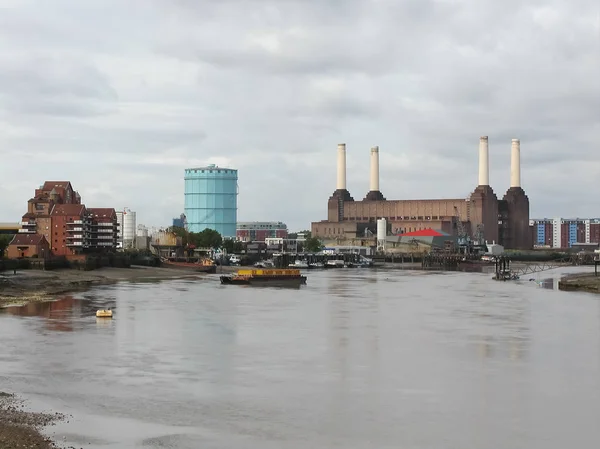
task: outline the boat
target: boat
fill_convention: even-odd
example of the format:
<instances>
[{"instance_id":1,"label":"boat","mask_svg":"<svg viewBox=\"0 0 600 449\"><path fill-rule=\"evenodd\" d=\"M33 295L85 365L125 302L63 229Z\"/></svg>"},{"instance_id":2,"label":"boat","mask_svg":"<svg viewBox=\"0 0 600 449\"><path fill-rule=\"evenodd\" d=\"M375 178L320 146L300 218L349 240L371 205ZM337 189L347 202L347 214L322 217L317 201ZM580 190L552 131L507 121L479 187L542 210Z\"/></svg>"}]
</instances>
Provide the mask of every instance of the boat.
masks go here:
<instances>
[{"instance_id":1,"label":"boat","mask_svg":"<svg viewBox=\"0 0 600 449\"><path fill-rule=\"evenodd\" d=\"M345 265L344 260L334 259L330 259L329 261L328 259L325 265L326 268L343 268Z\"/></svg>"},{"instance_id":2,"label":"boat","mask_svg":"<svg viewBox=\"0 0 600 449\"><path fill-rule=\"evenodd\" d=\"M217 264L213 260L208 258L204 258L196 262L180 262L164 260L163 259L162 266L168 268L185 268L192 269L197 272L210 273L216 273Z\"/></svg>"},{"instance_id":3,"label":"boat","mask_svg":"<svg viewBox=\"0 0 600 449\"><path fill-rule=\"evenodd\" d=\"M305 260L300 259L296 259L294 262L294 263L289 264L289 268L305 269L309 268L309 265L307 261Z\"/></svg>"},{"instance_id":4,"label":"boat","mask_svg":"<svg viewBox=\"0 0 600 449\"><path fill-rule=\"evenodd\" d=\"M306 284L306 276L301 275L299 269L239 269L236 274L230 275L224 275L220 277L221 284L251 285L278 286L298 286Z\"/></svg>"},{"instance_id":5,"label":"boat","mask_svg":"<svg viewBox=\"0 0 600 449\"><path fill-rule=\"evenodd\" d=\"M113 314L112 310L110 309L100 309L102 310L97 310L96 315L97 318L112 318Z\"/></svg>"},{"instance_id":6,"label":"boat","mask_svg":"<svg viewBox=\"0 0 600 449\"><path fill-rule=\"evenodd\" d=\"M318 269L325 268L325 264L322 262L313 262L309 263L309 268L312 269Z\"/></svg>"}]
</instances>

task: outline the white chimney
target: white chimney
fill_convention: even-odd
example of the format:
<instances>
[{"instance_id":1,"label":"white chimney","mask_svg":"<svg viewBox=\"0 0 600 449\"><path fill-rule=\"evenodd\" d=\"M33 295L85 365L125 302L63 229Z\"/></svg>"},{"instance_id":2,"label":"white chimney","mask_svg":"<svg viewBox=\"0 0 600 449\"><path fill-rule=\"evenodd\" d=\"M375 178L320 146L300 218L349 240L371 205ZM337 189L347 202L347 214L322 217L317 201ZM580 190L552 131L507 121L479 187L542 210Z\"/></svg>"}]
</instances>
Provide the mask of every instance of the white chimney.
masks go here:
<instances>
[{"instance_id":1,"label":"white chimney","mask_svg":"<svg viewBox=\"0 0 600 449\"><path fill-rule=\"evenodd\" d=\"M521 187L520 170L520 143L519 139L512 139L511 154L511 180L510 187Z\"/></svg>"},{"instance_id":2,"label":"white chimney","mask_svg":"<svg viewBox=\"0 0 600 449\"><path fill-rule=\"evenodd\" d=\"M489 186L489 155L488 140L488 136L484 136L480 137L479 152L479 186Z\"/></svg>"},{"instance_id":3,"label":"white chimney","mask_svg":"<svg viewBox=\"0 0 600 449\"><path fill-rule=\"evenodd\" d=\"M346 190L346 144L338 144L337 167L337 181L336 190Z\"/></svg>"},{"instance_id":4,"label":"white chimney","mask_svg":"<svg viewBox=\"0 0 600 449\"><path fill-rule=\"evenodd\" d=\"M371 156L370 177L370 191L379 191L379 148L380 147L376 146L371 148Z\"/></svg>"}]
</instances>

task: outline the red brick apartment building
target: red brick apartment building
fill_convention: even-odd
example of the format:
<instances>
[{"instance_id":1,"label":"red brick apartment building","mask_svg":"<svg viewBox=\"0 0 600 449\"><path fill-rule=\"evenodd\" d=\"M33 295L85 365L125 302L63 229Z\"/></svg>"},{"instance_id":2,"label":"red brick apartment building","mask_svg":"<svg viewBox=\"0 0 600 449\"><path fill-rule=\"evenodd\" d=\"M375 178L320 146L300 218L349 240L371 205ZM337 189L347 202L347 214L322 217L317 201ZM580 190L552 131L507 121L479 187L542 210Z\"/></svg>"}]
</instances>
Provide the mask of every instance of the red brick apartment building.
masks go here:
<instances>
[{"instance_id":1,"label":"red brick apartment building","mask_svg":"<svg viewBox=\"0 0 600 449\"><path fill-rule=\"evenodd\" d=\"M49 245L50 253L55 256L77 257L87 253L114 251L116 247L118 228L117 216L114 208L87 208L81 202L81 197L73 188L69 181L46 181L40 188L36 189L34 197L29 200L27 212L22 217L21 228L9 246L9 254L20 254L16 257L29 257L30 250L27 255L14 249L20 244L21 235L41 235Z\"/></svg>"}]
</instances>

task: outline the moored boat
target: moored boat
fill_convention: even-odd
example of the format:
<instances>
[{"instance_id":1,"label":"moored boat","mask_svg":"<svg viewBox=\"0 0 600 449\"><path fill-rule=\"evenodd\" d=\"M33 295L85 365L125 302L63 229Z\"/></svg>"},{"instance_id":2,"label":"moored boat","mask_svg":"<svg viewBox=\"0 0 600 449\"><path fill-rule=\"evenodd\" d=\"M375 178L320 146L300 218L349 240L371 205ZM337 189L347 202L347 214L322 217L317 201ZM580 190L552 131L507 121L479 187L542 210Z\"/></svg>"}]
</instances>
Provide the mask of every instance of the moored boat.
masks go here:
<instances>
[{"instance_id":1,"label":"moored boat","mask_svg":"<svg viewBox=\"0 0 600 449\"><path fill-rule=\"evenodd\" d=\"M208 273L216 273L217 264L211 259L202 259L197 262L185 262L167 261L163 261L162 265L167 268L182 268L193 269L194 271Z\"/></svg>"},{"instance_id":2,"label":"moored boat","mask_svg":"<svg viewBox=\"0 0 600 449\"><path fill-rule=\"evenodd\" d=\"M229 284L248 285L299 286L306 283L306 276L301 275L299 269L240 269L236 274L230 275L223 275L220 278L222 284Z\"/></svg>"},{"instance_id":3,"label":"moored boat","mask_svg":"<svg viewBox=\"0 0 600 449\"><path fill-rule=\"evenodd\" d=\"M112 310L110 309L104 309L100 310L97 310L96 315L97 318L112 318L113 314Z\"/></svg>"}]
</instances>

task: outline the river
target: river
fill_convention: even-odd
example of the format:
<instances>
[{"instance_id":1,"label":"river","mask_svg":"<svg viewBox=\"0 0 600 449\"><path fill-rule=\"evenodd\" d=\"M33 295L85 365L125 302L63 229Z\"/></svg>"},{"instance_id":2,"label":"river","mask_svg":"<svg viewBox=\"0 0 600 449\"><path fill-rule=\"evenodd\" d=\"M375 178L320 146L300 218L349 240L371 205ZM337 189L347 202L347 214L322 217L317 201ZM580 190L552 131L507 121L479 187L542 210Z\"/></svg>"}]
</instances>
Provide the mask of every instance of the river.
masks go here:
<instances>
[{"instance_id":1,"label":"river","mask_svg":"<svg viewBox=\"0 0 600 449\"><path fill-rule=\"evenodd\" d=\"M600 444L600 297L591 294L563 292L525 280L517 282L494 282L489 274L344 269L308 272L308 284L299 290L221 286L216 275L204 280L115 285L66 296L55 302L0 310L0 390L21 393L35 410L50 410L74 415L72 419L47 430L61 443L90 448L239 448L282 449L331 448L474 449L523 448L532 449L597 448ZM107 306L115 310L114 320L96 320L95 310Z\"/></svg>"}]
</instances>

